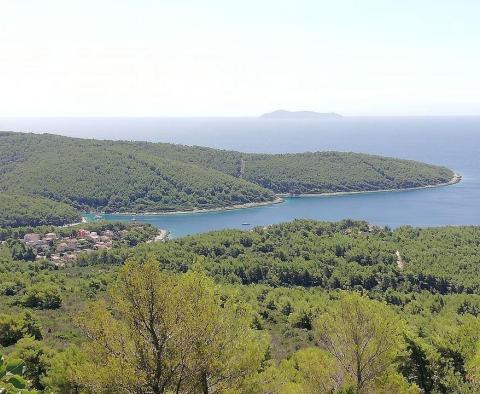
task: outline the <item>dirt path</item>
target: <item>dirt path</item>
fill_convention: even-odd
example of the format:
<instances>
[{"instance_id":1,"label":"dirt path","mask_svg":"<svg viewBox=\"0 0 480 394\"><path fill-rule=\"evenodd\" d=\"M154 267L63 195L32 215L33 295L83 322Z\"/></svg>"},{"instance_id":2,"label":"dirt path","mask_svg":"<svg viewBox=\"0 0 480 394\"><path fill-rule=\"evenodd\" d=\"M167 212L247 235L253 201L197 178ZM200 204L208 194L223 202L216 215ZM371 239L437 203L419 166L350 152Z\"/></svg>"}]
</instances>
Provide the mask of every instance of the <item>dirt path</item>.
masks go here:
<instances>
[{"instance_id":1,"label":"dirt path","mask_svg":"<svg viewBox=\"0 0 480 394\"><path fill-rule=\"evenodd\" d=\"M401 256L399 251L397 250L395 253L396 257L397 265L400 271L403 271L405 267L406 263L405 262Z\"/></svg>"},{"instance_id":2,"label":"dirt path","mask_svg":"<svg viewBox=\"0 0 480 394\"><path fill-rule=\"evenodd\" d=\"M243 178L245 172L245 168L246 162L242 157L240 164L240 173L239 177L242 178Z\"/></svg>"}]
</instances>

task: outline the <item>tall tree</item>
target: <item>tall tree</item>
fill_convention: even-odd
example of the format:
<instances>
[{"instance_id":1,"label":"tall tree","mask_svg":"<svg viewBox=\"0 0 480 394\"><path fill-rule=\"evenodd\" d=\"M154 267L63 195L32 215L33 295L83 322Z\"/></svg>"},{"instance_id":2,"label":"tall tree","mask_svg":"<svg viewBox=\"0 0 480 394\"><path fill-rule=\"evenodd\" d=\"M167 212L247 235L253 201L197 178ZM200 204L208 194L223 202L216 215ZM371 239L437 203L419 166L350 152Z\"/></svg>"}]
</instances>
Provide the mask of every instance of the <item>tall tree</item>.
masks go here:
<instances>
[{"instance_id":1,"label":"tall tree","mask_svg":"<svg viewBox=\"0 0 480 394\"><path fill-rule=\"evenodd\" d=\"M132 259L120 271L118 280L108 301L102 301L92 304L78 320L90 341L86 344L86 353L90 361L84 365L80 378L82 384L95 392L107 392L115 388L116 392L140 393L191 392L211 393L240 386L245 379L257 370L263 357L264 343L251 328L246 310L240 306L228 301L222 305L216 296L213 282L202 273L192 272L176 276L159 270L158 263L151 258L142 264Z\"/></svg>"},{"instance_id":2,"label":"tall tree","mask_svg":"<svg viewBox=\"0 0 480 394\"><path fill-rule=\"evenodd\" d=\"M333 309L319 318L315 323L315 332L320 344L337 360L339 376L346 382L351 381L355 388L355 393L364 393L370 390L375 381L387 373L399 354L402 342L400 322L386 305L379 302L369 300L356 293L347 293L342 295L340 299Z\"/></svg>"}]
</instances>

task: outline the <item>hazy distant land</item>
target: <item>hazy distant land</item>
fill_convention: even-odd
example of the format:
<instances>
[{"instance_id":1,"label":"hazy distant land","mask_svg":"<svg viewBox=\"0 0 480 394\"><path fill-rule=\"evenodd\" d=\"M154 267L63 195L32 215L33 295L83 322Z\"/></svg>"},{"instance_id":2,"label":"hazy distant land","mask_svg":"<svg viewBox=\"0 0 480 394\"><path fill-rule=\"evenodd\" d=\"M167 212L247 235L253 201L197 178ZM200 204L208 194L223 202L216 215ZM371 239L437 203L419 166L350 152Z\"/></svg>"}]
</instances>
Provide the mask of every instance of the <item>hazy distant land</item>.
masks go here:
<instances>
[{"instance_id":1,"label":"hazy distant land","mask_svg":"<svg viewBox=\"0 0 480 394\"><path fill-rule=\"evenodd\" d=\"M269 119L340 119L344 117L339 114L331 112L332 113L322 113L311 111L293 111L281 110L277 110L272 112L266 113L260 116L260 118Z\"/></svg>"}]
</instances>

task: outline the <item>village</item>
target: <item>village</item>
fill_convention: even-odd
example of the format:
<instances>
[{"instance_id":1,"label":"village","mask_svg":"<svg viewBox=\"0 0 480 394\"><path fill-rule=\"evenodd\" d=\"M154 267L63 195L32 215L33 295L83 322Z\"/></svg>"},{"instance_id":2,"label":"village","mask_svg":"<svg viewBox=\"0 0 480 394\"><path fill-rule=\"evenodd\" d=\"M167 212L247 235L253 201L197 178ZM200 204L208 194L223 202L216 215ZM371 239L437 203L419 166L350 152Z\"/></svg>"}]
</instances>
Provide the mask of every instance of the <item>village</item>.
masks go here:
<instances>
[{"instance_id":1,"label":"village","mask_svg":"<svg viewBox=\"0 0 480 394\"><path fill-rule=\"evenodd\" d=\"M99 231L92 231L82 228L67 236L63 236L54 232L50 232L45 234L31 233L25 234L23 238L23 242L25 246L31 248L34 252L36 261L48 260L58 267L63 267L74 263L80 253L87 253L101 250L110 249L117 246L135 246L132 241L131 230L137 228L133 226L121 229L116 228ZM168 236L167 230L159 229L157 233L145 242L153 242L164 241Z\"/></svg>"}]
</instances>

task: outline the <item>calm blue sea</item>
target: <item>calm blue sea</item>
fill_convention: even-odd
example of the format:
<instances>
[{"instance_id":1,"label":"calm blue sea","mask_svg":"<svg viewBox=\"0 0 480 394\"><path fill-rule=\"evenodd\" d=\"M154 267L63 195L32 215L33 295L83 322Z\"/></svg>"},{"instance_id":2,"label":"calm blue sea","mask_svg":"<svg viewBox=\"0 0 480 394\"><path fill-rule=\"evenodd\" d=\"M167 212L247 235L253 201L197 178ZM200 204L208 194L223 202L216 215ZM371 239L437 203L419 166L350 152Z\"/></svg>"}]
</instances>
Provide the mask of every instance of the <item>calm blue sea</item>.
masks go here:
<instances>
[{"instance_id":1,"label":"calm blue sea","mask_svg":"<svg viewBox=\"0 0 480 394\"><path fill-rule=\"evenodd\" d=\"M400 192L286 199L285 203L263 207L222 212L154 216L136 216L137 220L147 221L171 231L173 237L224 228L247 228L252 226L272 224L297 218L308 218L326 220L337 220L345 218L364 219L375 224L396 227L403 225L426 226L480 224L480 117L449 118L437 117L405 118L352 117L339 120L274 120L247 118L6 118L0 118L0 130L46 132L87 138L141 140L199 145L250 152L265 152L272 153L329 150L363 152L416 160L447 166L464 176L462 182L456 185L434 189ZM108 216L114 220L120 217ZM250 226L241 225L250 222Z\"/></svg>"}]
</instances>

